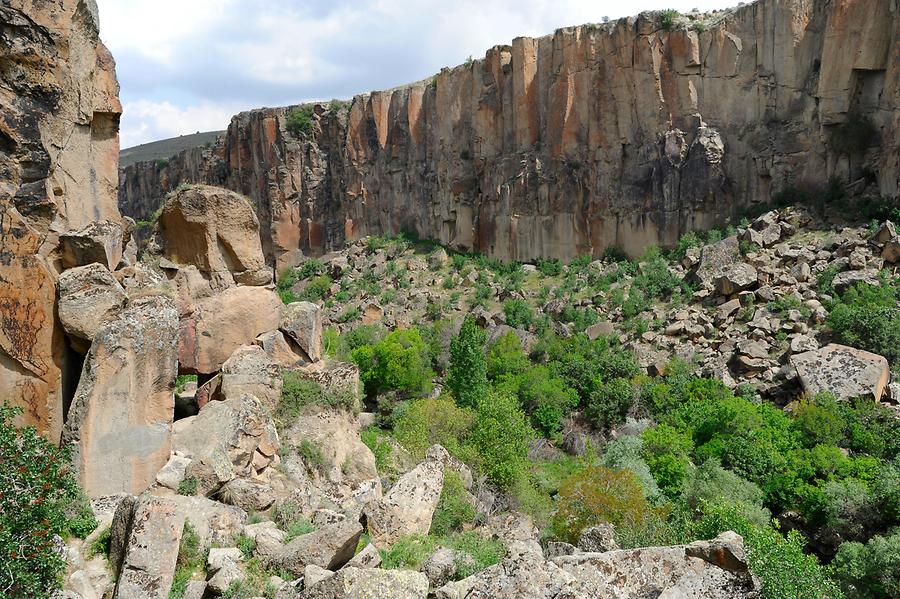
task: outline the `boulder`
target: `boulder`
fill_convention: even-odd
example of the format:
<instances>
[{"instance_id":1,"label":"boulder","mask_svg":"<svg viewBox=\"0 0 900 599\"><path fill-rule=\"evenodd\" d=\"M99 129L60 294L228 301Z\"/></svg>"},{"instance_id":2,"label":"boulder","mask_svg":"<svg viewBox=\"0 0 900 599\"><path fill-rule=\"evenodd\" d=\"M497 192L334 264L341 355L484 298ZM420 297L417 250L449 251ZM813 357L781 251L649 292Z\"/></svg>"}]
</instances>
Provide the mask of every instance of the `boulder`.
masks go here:
<instances>
[{"instance_id":1,"label":"boulder","mask_svg":"<svg viewBox=\"0 0 900 599\"><path fill-rule=\"evenodd\" d=\"M353 556L363 530L362 526L359 522L347 519L321 528L311 533L298 537L289 543L270 560L270 565L283 569L298 577L303 575L307 565L314 565L331 570L337 570L347 563Z\"/></svg>"},{"instance_id":2,"label":"boulder","mask_svg":"<svg viewBox=\"0 0 900 599\"><path fill-rule=\"evenodd\" d=\"M613 335L616 333L615 329L612 323L607 321L600 322L587 328L585 332L590 340L594 340L603 337Z\"/></svg>"},{"instance_id":3,"label":"boulder","mask_svg":"<svg viewBox=\"0 0 900 599\"><path fill-rule=\"evenodd\" d=\"M116 510L110 536L110 562L116 570L117 579L113 599L166 599L173 581L181 538L186 516L171 502L158 496L126 497Z\"/></svg>"},{"instance_id":4,"label":"boulder","mask_svg":"<svg viewBox=\"0 0 900 599\"><path fill-rule=\"evenodd\" d=\"M281 320L283 304L273 291L260 287L237 287L227 289L216 295L200 300L181 320L178 354L181 371L186 373L211 374L218 372L226 360L241 346L253 343L256 338L263 333L277 329Z\"/></svg>"},{"instance_id":5,"label":"boulder","mask_svg":"<svg viewBox=\"0 0 900 599\"><path fill-rule=\"evenodd\" d=\"M284 369L292 369L305 365L306 361L303 356L299 355L293 348L281 331L271 331L258 336L254 343L263 349L270 360L274 362L280 367Z\"/></svg>"},{"instance_id":6,"label":"boulder","mask_svg":"<svg viewBox=\"0 0 900 599\"><path fill-rule=\"evenodd\" d=\"M820 349L792 355L790 359L800 378L803 386L808 394L813 395L823 391L829 391L839 399L845 400L860 397L870 397L876 402L880 400L890 380L890 371L887 359L879 355L839 344L830 344Z\"/></svg>"},{"instance_id":7,"label":"boulder","mask_svg":"<svg viewBox=\"0 0 900 599\"><path fill-rule=\"evenodd\" d=\"M156 481L159 485L176 491L184 479L186 470L189 465L191 460L182 456L176 455L172 455L168 462L164 466L156 475Z\"/></svg>"},{"instance_id":8,"label":"boulder","mask_svg":"<svg viewBox=\"0 0 900 599\"><path fill-rule=\"evenodd\" d=\"M833 280L833 285L836 292L842 293L851 287L859 283L864 283L876 286L880 284L878 271L872 270L849 270L837 274Z\"/></svg>"},{"instance_id":9,"label":"boulder","mask_svg":"<svg viewBox=\"0 0 900 599\"><path fill-rule=\"evenodd\" d=\"M92 496L108 495L119 492L140 493L154 483L157 472L169 461L171 453L171 432L174 413L174 393L177 370L177 314L172 300L163 296L150 296L133 301L126 309L100 328L87 355L62 438L62 443L72 448L74 469L85 491Z\"/></svg>"},{"instance_id":10,"label":"boulder","mask_svg":"<svg viewBox=\"0 0 900 599\"><path fill-rule=\"evenodd\" d=\"M620 549L615 538L615 530L612 524L606 523L590 527L584 530L578 540L578 549L584 552L591 553L601 553Z\"/></svg>"},{"instance_id":11,"label":"boulder","mask_svg":"<svg viewBox=\"0 0 900 599\"><path fill-rule=\"evenodd\" d=\"M757 284L758 278L757 270L751 265L743 262L738 262L721 270L715 278L715 288L718 293L725 296L729 296L751 288Z\"/></svg>"},{"instance_id":12,"label":"boulder","mask_svg":"<svg viewBox=\"0 0 900 599\"><path fill-rule=\"evenodd\" d=\"M381 554L373 544L369 543L343 567L348 568L352 567L357 568L377 568L382 562Z\"/></svg>"},{"instance_id":13,"label":"boulder","mask_svg":"<svg viewBox=\"0 0 900 599\"><path fill-rule=\"evenodd\" d=\"M701 284L706 287L713 287L717 278L723 274L730 267L742 261L738 239L735 235L713 244L706 245L701 249L698 262L694 268L689 274L688 278Z\"/></svg>"},{"instance_id":14,"label":"boulder","mask_svg":"<svg viewBox=\"0 0 900 599\"><path fill-rule=\"evenodd\" d=\"M244 394L255 396L271 413L276 408L281 394L282 380L279 366L273 362L261 347L254 345L245 345L237 349L222 366L221 385L221 394L226 399L238 397Z\"/></svg>"},{"instance_id":15,"label":"boulder","mask_svg":"<svg viewBox=\"0 0 900 599\"><path fill-rule=\"evenodd\" d=\"M175 449L193 460L187 471L187 475L199 478L205 495L216 491L225 483L236 476L249 478L257 474L252 461L257 453L270 458L276 454L279 446L278 434L267 412L255 397L244 394L237 398L210 402L203 407L197 416L182 419L176 423L173 441ZM203 475L210 471L208 478Z\"/></svg>"},{"instance_id":16,"label":"boulder","mask_svg":"<svg viewBox=\"0 0 900 599\"><path fill-rule=\"evenodd\" d=\"M368 598L413 599L426 599L430 584L424 573L405 570L384 570L372 568L344 568L332 576L305 590L301 596L305 599L359 599Z\"/></svg>"},{"instance_id":17,"label":"boulder","mask_svg":"<svg viewBox=\"0 0 900 599\"><path fill-rule=\"evenodd\" d=\"M249 512L259 512L268 508L276 501L276 493L270 485L261 481L241 478L234 478L224 484L217 494L220 500L227 504L237 506Z\"/></svg>"},{"instance_id":18,"label":"boulder","mask_svg":"<svg viewBox=\"0 0 900 599\"><path fill-rule=\"evenodd\" d=\"M198 185L179 189L166 200L158 222L156 242L165 258L179 265L194 265L210 279L246 285L266 285L272 282L272 273L265 263L260 237L258 220L252 206L247 198L226 189Z\"/></svg>"},{"instance_id":19,"label":"boulder","mask_svg":"<svg viewBox=\"0 0 900 599\"><path fill-rule=\"evenodd\" d=\"M234 543L235 538L241 531L248 518L248 514L240 508L223 504L204 497L175 495L166 499L176 505L179 512L183 514L199 538L201 546L206 547L214 545L230 545Z\"/></svg>"},{"instance_id":20,"label":"boulder","mask_svg":"<svg viewBox=\"0 0 900 599\"><path fill-rule=\"evenodd\" d=\"M287 306L281 319L279 329L297 343L309 359L309 361L319 361L322 357L322 315L321 310L317 305L310 302L295 302Z\"/></svg>"},{"instance_id":21,"label":"boulder","mask_svg":"<svg viewBox=\"0 0 900 599\"><path fill-rule=\"evenodd\" d=\"M378 548L388 548L401 537L413 534L428 534L434 512L438 504L443 487L445 463L449 457L445 449L439 446L435 446L428 450L427 458L412 470L401 477L381 500L368 505L364 511L371 540Z\"/></svg>"},{"instance_id":22,"label":"boulder","mask_svg":"<svg viewBox=\"0 0 900 599\"><path fill-rule=\"evenodd\" d=\"M110 271L116 270L122 260L125 248L130 237L130 233L122 223L109 220L98 220L90 223L76 231L71 231L60 235L60 253L63 266L67 269L94 263L98 263L104 266Z\"/></svg>"},{"instance_id":23,"label":"boulder","mask_svg":"<svg viewBox=\"0 0 900 599\"><path fill-rule=\"evenodd\" d=\"M85 266L73 268L64 272L58 280L58 309L59 319L71 342L73 348L83 354L87 352L91 342L104 321L122 309L126 305L127 297L123 288L109 270L101 264L95 263Z\"/></svg>"},{"instance_id":24,"label":"boulder","mask_svg":"<svg viewBox=\"0 0 900 599\"><path fill-rule=\"evenodd\" d=\"M439 547L423 564L421 570L426 576L432 588L437 588L442 586L456 577L460 567L471 567L474 563L473 558L467 554L445 547Z\"/></svg>"}]
</instances>

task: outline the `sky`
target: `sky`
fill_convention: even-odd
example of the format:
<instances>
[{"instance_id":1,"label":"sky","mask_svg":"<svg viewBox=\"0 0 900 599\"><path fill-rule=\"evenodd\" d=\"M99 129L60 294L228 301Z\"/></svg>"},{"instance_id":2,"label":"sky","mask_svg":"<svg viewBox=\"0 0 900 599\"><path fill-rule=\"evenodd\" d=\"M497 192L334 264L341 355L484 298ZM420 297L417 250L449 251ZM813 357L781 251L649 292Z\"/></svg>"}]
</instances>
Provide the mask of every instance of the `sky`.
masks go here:
<instances>
[{"instance_id":1,"label":"sky","mask_svg":"<svg viewBox=\"0 0 900 599\"><path fill-rule=\"evenodd\" d=\"M115 56L123 106L121 142L123 148L180 135L226 128L233 114L253 108L288 105L317 100L348 99L355 94L390 88L429 77L444 67L460 64L470 56L480 58L492 46L510 43L514 37L545 35L560 27L601 21L604 16L614 19L647 10L675 8L683 12L729 7L737 0L641 0L629 2L602 0L99 0L101 37Z\"/></svg>"}]
</instances>

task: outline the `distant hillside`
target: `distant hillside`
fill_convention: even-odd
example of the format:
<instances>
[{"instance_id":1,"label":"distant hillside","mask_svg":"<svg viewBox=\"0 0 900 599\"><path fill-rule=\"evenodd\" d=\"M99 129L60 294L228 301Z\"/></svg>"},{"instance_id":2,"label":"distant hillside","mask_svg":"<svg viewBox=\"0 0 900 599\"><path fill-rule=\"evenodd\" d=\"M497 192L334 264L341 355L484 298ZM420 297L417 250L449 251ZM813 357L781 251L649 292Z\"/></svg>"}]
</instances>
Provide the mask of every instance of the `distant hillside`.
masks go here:
<instances>
[{"instance_id":1,"label":"distant hillside","mask_svg":"<svg viewBox=\"0 0 900 599\"><path fill-rule=\"evenodd\" d=\"M121 150L120 155L120 168L126 167L137 162L162 159L166 159L184 150L215 142L216 138L225 131L214 131L181 136L174 138L144 144Z\"/></svg>"}]
</instances>

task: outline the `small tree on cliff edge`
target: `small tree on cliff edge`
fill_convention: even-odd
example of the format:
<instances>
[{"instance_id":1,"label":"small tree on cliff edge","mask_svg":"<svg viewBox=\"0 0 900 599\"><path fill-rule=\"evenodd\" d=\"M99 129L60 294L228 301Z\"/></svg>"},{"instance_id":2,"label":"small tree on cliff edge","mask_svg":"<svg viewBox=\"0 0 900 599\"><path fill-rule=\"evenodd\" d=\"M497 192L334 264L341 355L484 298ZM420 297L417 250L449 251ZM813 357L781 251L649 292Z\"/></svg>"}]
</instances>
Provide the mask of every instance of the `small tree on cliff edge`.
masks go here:
<instances>
[{"instance_id":1,"label":"small tree on cliff edge","mask_svg":"<svg viewBox=\"0 0 900 599\"><path fill-rule=\"evenodd\" d=\"M80 495L75 478L69 470L70 462L68 453L52 444L38 434L34 428L28 427L17 430L12 421L20 411L3 402L0 406L0 504L0 597L48 597L61 587L61 577L66 564L55 548L57 535L64 536L72 532L72 523L66 519L65 507L77 502Z\"/></svg>"},{"instance_id":2,"label":"small tree on cliff edge","mask_svg":"<svg viewBox=\"0 0 900 599\"><path fill-rule=\"evenodd\" d=\"M484 348L486 340L486 333L477 324L472 316L467 316L458 335L451 341L449 371L446 384L459 406L475 408L487 396L489 389Z\"/></svg>"}]
</instances>

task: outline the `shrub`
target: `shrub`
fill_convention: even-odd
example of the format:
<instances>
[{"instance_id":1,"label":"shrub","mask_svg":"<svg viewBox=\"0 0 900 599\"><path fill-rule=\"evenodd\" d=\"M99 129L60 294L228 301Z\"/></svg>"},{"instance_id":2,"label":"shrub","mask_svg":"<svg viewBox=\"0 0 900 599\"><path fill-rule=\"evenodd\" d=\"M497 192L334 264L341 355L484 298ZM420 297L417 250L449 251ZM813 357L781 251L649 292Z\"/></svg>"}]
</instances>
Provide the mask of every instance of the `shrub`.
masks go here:
<instances>
[{"instance_id":1,"label":"shrub","mask_svg":"<svg viewBox=\"0 0 900 599\"><path fill-rule=\"evenodd\" d=\"M21 411L4 402L0 407L0 515L0 553L3 565L0 569L0 587L11 597L48 596L61 587L61 579L66 563L55 549L54 536L67 534L69 526L64 511L68 503L77 499L79 495L76 480L69 469L70 457L67 451L55 446L42 437L31 427L16 429L13 420Z\"/></svg>"},{"instance_id":2,"label":"shrub","mask_svg":"<svg viewBox=\"0 0 900 599\"><path fill-rule=\"evenodd\" d=\"M438 545L434 538L422 535L410 535L399 539L387 550L381 550L382 563L380 568L387 569L398 569L419 570Z\"/></svg>"},{"instance_id":3,"label":"shrub","mask_svg":"<svg viewBox=\"0 0 900 599\"><path fill-rule=\"evenodd\" d=\"M442 397L416 400L404 405L395 418L394 434L398 442L416 459L424 458L427 449L436 444L442 445L452 455L459 457L467 455L464 446L474 422L474 415L471 409L458 407L450 398Z\"/></svg>"},{"instance_id":4,"label":"shrub","mask_svg":"<svg viewBox=\"0 0 900 599\"><path fill-rule=\"evenodd\" d=\"M314 108L310 105L306 105L295 108L288 113L286 121L286 129L295 136L299 136L310 132L312 128L313 122Z\"/></svg>"},{"instance_id":5,"label":"shrub","mask_svg":"<svg viewBox=\"0 0 900 599\"><path fill-rule=\"evenodd\" d=\"M438 536L444 536L461 531L464 525L474 520L476 514L467 492L459 475L455 472L447 471L444 476L444 483L439 502L432 519L430 534Z\"/></svg>"},{"instance_id":6,"label":"shrub","mask_svg":"<svg viewBox=\"0 0 900 599\"><path fill-rule=\"evenodd\" d=\"M518 399L520 404L530 416L533 426L547 437L551 437L560 431L562 419L578 406L578 395L573 389L569 388L561 378L553 376L546 366L539 365L528 368L519 374L506 380L500 387L503 391L514 394Z\"/></svg>"},{"instance_id":7,"label":"shrub","mask_svg":"<svg viewBox=\"0 0 900 599\"><path fill-rule=\"evenodd\" d=\"M843 441L845 424L838 408L836 400L830 393L820 393L810 400L804 399L799 401L794 408L792 414L795 426L799 431L807 447L811 448L817 445L837 445Z\"/></svg>"},{"instance_id":8,"label":"shrub","mask_svg":"<svg viewBox=\"0 0 900 599\"><path fill-rule=\"evenodd\" d=\"M458 404L464 407L476 407L486 396L488 391L487 370L484 349L486 335L483 329L477 325L473 317L467 316L459 333L453 340L450 347L450 365L446 383L447 388L451 393Z\"/></svg>"},{"instance_id":9,"label":"shrub","mask_svg":"<svg viewBox=\"0 0 900 599\"><path fill-rule=\"evenodd\" d=\"M556 537L564 541L576 544L584 529L607 522L617 526L629 526L640 525L649 518L651 510L645 498L640 484L636 476L628 470L615 470L599 466L589 466L564 481L560 488L556 504L557 508L552 520L552 528Z\"/></svg>"},{"instance_id":10,"label":"shrub","mask_svg":"<svg viewBox=\"0 0 900 599\"><path fill-rule=\"evenodd\" d=\"M709 459L700 466L691 470L685 480L683 498L689 507L698 511L704 503L728 503L741 507L741 514L750 522L759 526L767 526L771 516L768 510L763 507L763 493L758 486L725 469L714 459Z\"/></svg>"},{"instance_id":11,"label":"shrub","mask_svg":"<svg viewBox=\"0 0 900 599\"><path fill-rule=\"evenodd\" d=\"M204 553L199 535L195 531L189 521L185 522L179 547L174 576L169 595L169 599L181 599L186 592L188 583L196 572L202 569L205 564Z\"/></svg>"},{"instance_id":12,"label":"shrub","mask_svg":"<svg viewBox=\"0 0 900 599\"><path fill-rule=\"evenodd\" d=\"M490 482L504 488L510 487L526 470L529 445L534 436L534 432L528 424L526 416L519 406L517 399L507 393L492 393L479 403L469 442L480 457L480 468Z\"/></svg>"},{"instance_id":13,"label":"shrub","mask_svg":"<svg viewBox=\"0 0 900 599\"><path fill-rule=\"evenodd\" d=\"M459 552L466 554L472 559L471 564L466 560L458 564L455 576L456 580L462 580L500 562L506 552L506 547L502 540L497 539L485 538L476 531L468 531L455 534L446 539L444 544Z\"/></svg>"},{"instance_id":14,"label":"shrub","mask_svg":"<svg viewBox=\"0 0 900 599\"><path fill-rule=\"evenodd\" d=\"M354 411L358 408L354 394L350 391L338 391L326 390L317 382L294 372L284 372L282 376L283 380L282 392L275 410L274 417L276 422L282 430L289 429L307 406L318 405L327 407Z\"/></svg>"},{"instance_id":15,"label":"shrub","mask_svg":"<svg viewBox=\"0 0 900 599\"><path fill-rule=\"evenodd\" d=\"M897 304L900 299L900 287L886 282L879 286L874 286L861 283L844 293L831 309L828 323L842 343L883 355L894 366L900 365L900 309Z\"/></svg>"},{"instance_id":16,"label":"shrub","mask_svg":"<svg viewBox=\"0 0 900 599\"><path fill-rule=\"evenodd\" d=\"M642 435L644 445L643 450L643 456L660 488L669 496L673 497L681 493L683 482L687 473L690 453L693 448L693 444L690 437L682 432L666 424L661 425L645 430Z\"/></svg>"},{"instance_id":17,"label":"shrub","mask_svg":"<svg viewBox=\"0 0 900 599\"><path fill-rule=\"evenodd\" d=\"M617 378L608 382L596 384L592 390L586 406L586 414L601 429L613 428L625 422L625 418L634 401L635 390L627 379Z\"/></svg>"},{"instance_id":18,"label":"shrub","mask_svg":"<svg viewBox=\"0 0 900 599\"><path fill-rule=\"evenodd\" d=\"M284 543L288 543L297 537L305 535L315 531L315 527L308 519L301 515L295 517L282 526L286 534L284 541Z\"/></svg>"},{"instance_id":19,"label":"shrub","mask_svg":"<svg viewBox=\"0 0 900 599\"><path fill-rule=\"evenodd\" d=\"M362 315L362 310L358 307L351 307L346 309L338 316L337 321L340 323L345 323L352 322L356 321L360 319Z\"/></svg>"},{"instance_id":20,"label":"shrub","mask_svg":"<svg viewBox=\"0 0 900 599\"><path fill-rule=\"evenodd\" d=\"M659 488L648 466L642 457L643 442L640 436L623 436L608 444L600 464L615 470L628 470L634 473L640 482L644 492L644 496L651 500L655 500L660 494Z\"/></svg>"},{"instance_id":21,"label":"shrub","mask_svg":"<svg viewBox=\"0 0 900 599\"><path fill-rule=\"evenodd\" d=\"M370 427L360 432L361 441L371 450L375 459L376 468L379 473L384 474L388 470L390 460L392 453L392 445L387 441L380 440L381 430L375 427Z\"/></svg>"},{"instance_id":22,"label":"shrub","mask_svg":"<svg viewBox=\"0 0 900 599\"><path fill-rule=\"evenodd\" d=\"M887 599L900 596L900 529L896 529L888 536L875 536L864 545L857 542L846 542L841 545L832 565L835 577L840 583L848 598Z\"/></svg>"},{"instance_id":23,"label":"shrub","mask_svg":"<svg viewBox=\"0 0 900 599\"><path fill-rule=\"evenodd\" d=\"M661 12L660 17L660 28L667 30L671 30L674 26L677 20L681 15L677 10L673 9L666 9Z\"/></svg>"},{"instance_id":24,"label":"shrub","mask_svg":"<svg viewBox=\"0 0 900 599\"><path fill-rule=\"evenodd\" d=\"M314 302L320 300L329 293L333 282L331 278L327 275L320 275L310 280L297 298L302 301L310 301Z\"/></svg>"},{"instance_id":25,"label":"shrub","mask_svg":"<svg viewBox=\"0 0 900 599\"><path fill-rule=\"evenodd\" d=\"M550 260L542 260L538 261L537 268L542 275L549 277L554 277L562 274L563 266L562 262L558 260L552 259Z\"/></svg>"},{"instance_id":26,"label":"shrub","mask_svg":"<svg viewBox=\"0 0 900 599\"><path fill-rule=\"evenodd\" d=\"M503 308L507 324L513 328L528 329L533 324L534 318L534 314L531 308L525 301L519 300L509 300L504 303Z\"/></svg>"},{"instance_id":27,"label":"shrub","mask_svg":"<svg viewBox=\"0 0 900 599\"><path fill-rule=\"evenodd\" d=\"M433 373L430 367L429 349L417 329L397 329L374 346L366 345L358 347L351 352L352 359L360 368L362 377L367 393L372 396L384 391L393 390L417 395L428 393L431 389Z\"/></svg>"},{"instance_id":28,"label":"shrub","mask_svg":"<svg viewBox=\"0 0 900 599\"><path fill-rule=\"evenodd\" d=\"M329 470L332 465L319 448L310 439L303 439L293 447L294 449L301 458L309 470L323 475Z\"/></svg>"},{"instance_id":29,"label":"shrub","mask_svg":"<svg viewBox=\"0 0 900 599\"><path fill-rule=\"evenodd\" d=\"M196 494L199 486L199 482L197 478L192 476L188 476L179 483L177 491L178 494L186 496L192 496Z\"/></svg>"},{"instance_id":30,"label":"shrub","mask_svg":"<svg viewBox=\"0 0 900 599\"><path fill-rule=\"evenodd\" d=\"M519 337L514 332L510 332L498 339L487 353L486 368L487 377L494 382L508 375L516 375L525 371L530 367L530 362L522 349Z\"/></svg>"}]
</instances>

